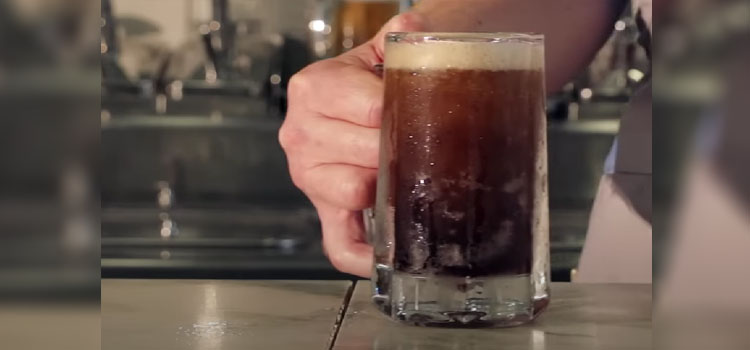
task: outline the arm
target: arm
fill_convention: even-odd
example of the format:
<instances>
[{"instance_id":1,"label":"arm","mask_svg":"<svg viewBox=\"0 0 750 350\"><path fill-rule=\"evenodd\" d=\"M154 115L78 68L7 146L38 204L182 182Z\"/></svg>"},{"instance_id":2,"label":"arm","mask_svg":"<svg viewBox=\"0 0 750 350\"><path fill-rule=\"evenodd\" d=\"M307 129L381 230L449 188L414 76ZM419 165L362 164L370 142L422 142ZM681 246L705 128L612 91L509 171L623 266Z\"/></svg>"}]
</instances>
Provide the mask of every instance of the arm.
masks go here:
<instances>
[{"instance_id":1,"label":"arm","mask_svg":"<svg viewBox=\"0 0 750 350\"><path fill-rule=\"evenodd\" d=\"M378 163L379 128L383 101L383 82L372 73L372 66L383 61L384 33L395 31L525 31L540 32L546 35L547 86L549 91L555 91L587 63L609 34L612 22L623 6L623 0L423 0L410 12L393 18L371 41L337 57L312 64L292 77L289 86L289 105L286 119L279 132L279 140L286 153L292 180L310 199L317 209L322 225L324 250L335 267L341 271L365 277L370 274L373 250L365 241L361 210L373 205Z\"/></svg>"},{"instance_id":2,"label":"arm","mask_svg":"<svg viewBox=\"0 0 750 350\"><path fill-rule=\"evenodd\" d=\"M422 0L411 10L425 17L425 26L430 31L465 32L537 32L545 35L547 89L549 93L556 91L577 74L587 65L608 37L618 15L623 11L626 1L622 0L467 0L463 1L441 0Z\"/></svg>"}]
</instances>

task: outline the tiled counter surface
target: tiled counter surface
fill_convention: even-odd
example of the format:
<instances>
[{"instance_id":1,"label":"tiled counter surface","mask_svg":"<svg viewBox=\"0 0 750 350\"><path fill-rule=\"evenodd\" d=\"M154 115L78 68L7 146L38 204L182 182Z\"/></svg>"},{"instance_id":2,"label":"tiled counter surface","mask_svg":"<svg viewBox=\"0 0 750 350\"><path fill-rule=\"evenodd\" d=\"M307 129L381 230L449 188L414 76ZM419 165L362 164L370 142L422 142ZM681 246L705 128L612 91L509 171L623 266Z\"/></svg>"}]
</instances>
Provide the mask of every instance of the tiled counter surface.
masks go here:
<instances>
[{"instance_id":1,"label":"tiled counter surface","mask_svg":"<svg viewBox=\"0 0 750 350\"><path fill-rule=\"evenodd\" d=\"M584 350L589 349L651 349L651 285L621 285L553 284L552 302L548 310L531 325L504 329L455 329L410 327L389 321L371 305L369 282L357 282L349 301L352 283L347 281L209 281L187 280L102 280L102 350L148 349L337 349L365 350L480 349ZM339 313L348 299L346 314L339 326Z\"/></svg>"}]
</instances>

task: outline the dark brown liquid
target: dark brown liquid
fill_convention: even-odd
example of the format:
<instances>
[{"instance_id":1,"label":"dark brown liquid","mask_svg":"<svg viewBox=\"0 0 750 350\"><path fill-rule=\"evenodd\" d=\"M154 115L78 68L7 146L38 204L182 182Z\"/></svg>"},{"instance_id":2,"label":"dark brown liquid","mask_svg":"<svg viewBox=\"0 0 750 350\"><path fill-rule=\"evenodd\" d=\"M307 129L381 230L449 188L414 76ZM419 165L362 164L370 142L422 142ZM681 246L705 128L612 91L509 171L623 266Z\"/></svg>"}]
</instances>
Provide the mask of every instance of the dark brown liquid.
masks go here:
<instances>
[{"instance_id":1,"label":"dark brown liquid","mask_svg":"<svg viewBox=\"0 0 750 350\"><path fill-rule=\"evenodd\" d=\"M462 276L483 276L497 274L527 274L531 272L533 236L532 232L535 188L537 174L538 136L542 124L544 101L543 76L541 71L525 70L492 71L486 70L418 70L386 69L385 108L383 126L383 160L388 164L387 198L388 206L393 208L394 269L402 272Z\"/></svg>"}]
</instances>

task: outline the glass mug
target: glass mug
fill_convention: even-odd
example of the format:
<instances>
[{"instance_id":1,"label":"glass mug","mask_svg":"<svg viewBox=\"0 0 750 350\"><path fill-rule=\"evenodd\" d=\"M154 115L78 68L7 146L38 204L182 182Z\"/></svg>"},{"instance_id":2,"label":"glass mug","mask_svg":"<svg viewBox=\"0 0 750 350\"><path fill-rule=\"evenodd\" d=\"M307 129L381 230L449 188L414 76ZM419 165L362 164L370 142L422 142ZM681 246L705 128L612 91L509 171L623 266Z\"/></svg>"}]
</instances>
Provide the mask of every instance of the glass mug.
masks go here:
<instances>
[{"instance_id":1,"label":"glass mug","mask_svg":"<svg viewBox=\"0 0 750 350\"><path fill-rule=\"evenodd\" d=\"M416 325L470 327L519 325L533 320L549 303L549 261L547 167L543 36L534 34L510 33L389 33L386 37L384 71L385 93L375 211L365 211L365 226L375 253L372 280L374 302L380 310L393 319Z\"/></svg>"}]
</instances>

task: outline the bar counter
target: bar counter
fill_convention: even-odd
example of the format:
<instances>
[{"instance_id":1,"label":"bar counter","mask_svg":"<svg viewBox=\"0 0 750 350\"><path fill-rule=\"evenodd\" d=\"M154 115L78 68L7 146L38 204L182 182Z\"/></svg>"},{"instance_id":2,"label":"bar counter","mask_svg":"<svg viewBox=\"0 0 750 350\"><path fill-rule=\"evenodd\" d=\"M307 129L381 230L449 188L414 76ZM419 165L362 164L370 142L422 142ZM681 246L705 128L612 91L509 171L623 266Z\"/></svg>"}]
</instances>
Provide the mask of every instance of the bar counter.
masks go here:
<instances>
[{"instance_id":1,"label":"bar counter","mask_svg":"<svg viewBox=\"0 0 750 350\"><path fill-rule=\"evenodd\" d=\"M552 301L548 310L533 323L516 328L474 329L426 328L403 325L390 321L371 305L369 281L236 281L214 280L116 280L104 279L102 283L102 350L149 349L169 350L174 349L328 349L373 350L430 349L534 349L575 350L598 349L652 349L651 285L621 285L552 283Z\"/></svg>"}]
</instances>

